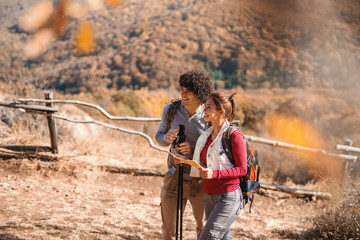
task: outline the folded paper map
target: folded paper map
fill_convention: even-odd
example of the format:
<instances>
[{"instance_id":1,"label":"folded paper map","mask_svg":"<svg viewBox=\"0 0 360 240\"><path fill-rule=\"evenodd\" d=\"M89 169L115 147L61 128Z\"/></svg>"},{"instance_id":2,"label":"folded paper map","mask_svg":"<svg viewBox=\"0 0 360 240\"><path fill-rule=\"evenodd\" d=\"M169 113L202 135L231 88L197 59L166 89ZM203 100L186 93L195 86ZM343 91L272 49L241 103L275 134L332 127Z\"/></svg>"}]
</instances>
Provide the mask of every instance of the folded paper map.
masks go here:
<instances>
[{"instance_id":1,"label":"folded paper map","mask_svg":"<svg viewBox=\"0 0 360 240\"><path fill-rule=\"evenodd\" d=\"M184 159L170 152L169 152L173 157L174 158L180 161L180 163L182 163L190 165L198 169L202 169L203 167L199 165L196 161Z\"/></svg>"}]
</instances>

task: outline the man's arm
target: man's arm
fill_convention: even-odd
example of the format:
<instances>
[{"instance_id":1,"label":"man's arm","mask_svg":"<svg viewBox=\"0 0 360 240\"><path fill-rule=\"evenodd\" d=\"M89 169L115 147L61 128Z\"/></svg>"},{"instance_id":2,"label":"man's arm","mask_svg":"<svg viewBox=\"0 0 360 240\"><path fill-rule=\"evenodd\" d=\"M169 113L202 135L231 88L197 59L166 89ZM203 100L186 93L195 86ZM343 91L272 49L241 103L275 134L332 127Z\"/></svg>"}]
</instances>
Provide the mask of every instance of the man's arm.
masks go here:
<instances>
[{"instance_id":1,"label":"man's arm","mask_svg":"<svg viewBox=\"0 0 360 240\"><path fill-rule=\"evenodd\" d=\"M169 125L166 119L166 114L170 106L170 104L166 106L165 106L161 116L161 121L159 125L158 129L156 133L155 138L158 144L165 147L170 145L170 143L166 141L166 135L169 130Z\"/></svg>"}]
</instances>

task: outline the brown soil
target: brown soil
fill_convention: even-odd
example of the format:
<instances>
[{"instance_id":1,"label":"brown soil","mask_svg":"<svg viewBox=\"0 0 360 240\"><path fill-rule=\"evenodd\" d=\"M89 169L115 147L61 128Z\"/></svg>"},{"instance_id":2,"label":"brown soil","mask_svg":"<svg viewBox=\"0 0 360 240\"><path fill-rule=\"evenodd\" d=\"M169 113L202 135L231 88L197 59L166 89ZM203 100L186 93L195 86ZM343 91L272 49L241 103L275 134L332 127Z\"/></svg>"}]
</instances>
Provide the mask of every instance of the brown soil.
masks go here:
<instances>
[{"instance_id":1,"label":"brown soil","mask_svg":"<svg viewBox=\"0 0 360 240\"><path fill-rule=\"evenodd\" d=\"M161 225L159 193L162 182L162 177L155 174L136 174L137 170L130 174L120 173L101 166L77 159L65 160L49 163L36 160L12 160L0 160L0 239L161 239ZM319 200L311 201L301 198L295 198L287 194L278 192L263 190L256 196L251 215L247 206L232 226L233 239L292 239L299 236L313 225L310 219L314 213L315 209L325 203ZM186 206L183 227L183 239L195 239L194 221L189 206Z\"/></svg>"}]
</instances>

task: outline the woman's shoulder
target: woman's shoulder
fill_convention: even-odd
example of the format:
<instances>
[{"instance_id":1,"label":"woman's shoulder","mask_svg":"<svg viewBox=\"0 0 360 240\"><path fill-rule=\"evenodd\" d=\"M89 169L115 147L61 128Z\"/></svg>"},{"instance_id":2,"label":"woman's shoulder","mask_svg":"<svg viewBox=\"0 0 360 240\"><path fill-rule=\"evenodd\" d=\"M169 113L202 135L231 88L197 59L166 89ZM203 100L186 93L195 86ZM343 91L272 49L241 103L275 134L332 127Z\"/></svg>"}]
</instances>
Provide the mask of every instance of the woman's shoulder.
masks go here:
<instances>
[{"instance_id":1,"label":"woman's shoulder","mask_svg":"<svg viewBox=\"0 0 360 240\"><path fill-rule=\"evenodd\" d=\"M231 138L234 139L243 139L245 138L243 133L242 133L240 129L236 128L238 129L235 129L231 134Z\"/></svg>"}]
</instances>

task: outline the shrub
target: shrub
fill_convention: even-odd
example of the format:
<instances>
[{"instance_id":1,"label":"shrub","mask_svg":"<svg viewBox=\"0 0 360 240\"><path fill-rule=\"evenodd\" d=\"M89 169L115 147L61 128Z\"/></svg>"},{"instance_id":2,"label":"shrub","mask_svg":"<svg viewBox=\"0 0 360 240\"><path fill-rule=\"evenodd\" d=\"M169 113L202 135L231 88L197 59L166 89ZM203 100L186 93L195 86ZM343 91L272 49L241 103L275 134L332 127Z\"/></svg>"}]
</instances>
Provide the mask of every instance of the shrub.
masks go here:
<instances>
[{"instance_id":1,"label":"shrub","mask_svg":"<svg viewBox=\"0 0 360 240\"><path fill-rule=\"evenodd\" d=\"M142 116L143 111L143 104L141 100L135 91L129 90L122 90L112 96L112 99L115 104L121 108L126 108L125 112L121 114L127 113L131 116Z\"/></svg>"},{"instance_id":2,"label":"shrub","mask_svg":"<svg viewBox=\"0 0 360 240\"><path fill-rule=\"evenodd\" d=\"M331 201L326 207L321 209L318 215L313 218L314 227L304 235L305 239L360 239L360 182L355 183L350 183L345 186L342 184L336 188L336 192L340 193L335 200Z\"/></svg>"}]
</instances>

